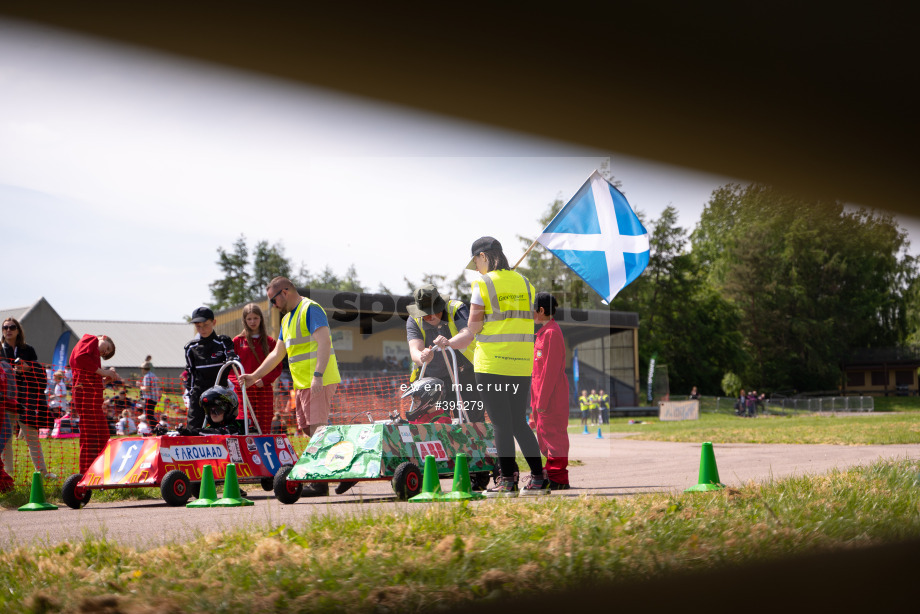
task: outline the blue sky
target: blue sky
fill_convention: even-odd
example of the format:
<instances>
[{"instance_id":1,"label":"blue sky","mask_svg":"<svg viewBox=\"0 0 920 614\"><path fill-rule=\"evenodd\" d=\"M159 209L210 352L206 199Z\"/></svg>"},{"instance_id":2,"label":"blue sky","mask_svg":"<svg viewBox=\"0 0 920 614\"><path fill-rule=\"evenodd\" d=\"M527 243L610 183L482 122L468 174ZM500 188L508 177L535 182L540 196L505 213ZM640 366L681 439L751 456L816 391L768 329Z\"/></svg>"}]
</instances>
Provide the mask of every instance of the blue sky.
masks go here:
<instances>
[{"instance_id":1,"label":"blue sky","mask_svg":"<svg viewBox=\"0 0 920 614\"><path fill-rule=\"evenodd\" d=\"M679 209L681 225L692 229L713 189L733 179L705 174L340 95L336 93L0 19L0 202L3 211L7 273L0 308L29 305L43 295L67 319L177 321L210 298L208 284L219 276L216 251L245 233L251 247L257 240L282 241L289 257L315 273L328 266L341 275L353 263L363 284L375 290L380 283L405 293L403 278L420 279L425 272L454 275L468 262L471 241L485 233L500 238L513 261L523 253L515 235L537 236L537 220L555 198L568 199L606 158L632 206L654 219L669 203Z\"/></svg>"}]
</instances>

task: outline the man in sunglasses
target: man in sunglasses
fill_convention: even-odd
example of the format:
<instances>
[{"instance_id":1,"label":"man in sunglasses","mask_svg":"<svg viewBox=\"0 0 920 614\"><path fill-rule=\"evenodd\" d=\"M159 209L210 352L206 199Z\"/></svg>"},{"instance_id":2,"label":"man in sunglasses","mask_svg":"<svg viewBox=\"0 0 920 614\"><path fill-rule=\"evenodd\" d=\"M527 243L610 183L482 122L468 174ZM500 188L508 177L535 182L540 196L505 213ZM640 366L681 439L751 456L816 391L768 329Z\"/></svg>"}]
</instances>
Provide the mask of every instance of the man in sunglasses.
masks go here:
<instances>
[{"instance_id":1,"label":"man in sunglasses","mask_svg":"<svg viewBox=\"0 0 920 614\"><path fill-rule=\"evenodd\" d=\"M312 436L319 427L327 424L329 412L340 377L332 343L328 321L325 311L318 303L300 295L290 280L284 277L275 277L267 286L266 293L271 305L281 310L283 315L280 326L279 341L258 368L251 374L241 376L241 381L249 386L268 373L287 355L295 389L295 411L298 434ZM304 488L303 496L325 496L328 492L328 483L313 483ZM342 494L354 485L353 480L339 483L335 493Z\"/></svg>"}]
</instances>

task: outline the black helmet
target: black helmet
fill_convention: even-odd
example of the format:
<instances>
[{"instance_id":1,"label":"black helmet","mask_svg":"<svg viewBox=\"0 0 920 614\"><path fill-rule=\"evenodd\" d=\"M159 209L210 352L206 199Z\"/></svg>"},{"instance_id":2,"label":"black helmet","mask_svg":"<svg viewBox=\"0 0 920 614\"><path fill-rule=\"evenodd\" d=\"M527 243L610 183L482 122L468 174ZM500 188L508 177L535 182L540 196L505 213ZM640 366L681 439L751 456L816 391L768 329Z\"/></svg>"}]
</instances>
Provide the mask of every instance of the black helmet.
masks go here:
<instances>
[{"instance_id":1,"label":"black helmet","mask_svg":"<svg viewBox=\"0 0 920 614\"><path fill-rule=\"evenodd\" d=\"M413 382L401 398L412 397L412 407L406 414L407 420L415 422L433 422L440 417L449 416L449 410L438 406L444 396L444 388L442 380L432 377L424 377Z\"/></svg>"},{"instance_id":2,"label":"black helmet","mask_svg":"<svg viewBox=\"0 0 920 614\"><path fill-rule=\"evenodd\" d=\"M222 422L235 418L238 410L238 399L234 391L229 388L224 386L216 385L205 391L199 398L199 405L209 417L212 413L223 415Z\"/></svg>"}]
</instances>

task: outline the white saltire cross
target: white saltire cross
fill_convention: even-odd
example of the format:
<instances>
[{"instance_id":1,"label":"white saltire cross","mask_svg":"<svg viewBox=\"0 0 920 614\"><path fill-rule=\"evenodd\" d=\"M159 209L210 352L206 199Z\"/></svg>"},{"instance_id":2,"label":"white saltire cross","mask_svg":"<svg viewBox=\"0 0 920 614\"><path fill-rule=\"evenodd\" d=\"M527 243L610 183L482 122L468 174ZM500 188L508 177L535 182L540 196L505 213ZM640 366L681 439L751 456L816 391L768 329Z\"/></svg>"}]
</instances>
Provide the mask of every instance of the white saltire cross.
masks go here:
<instances>
[{"instance_id":1,"label":"white saltire cross","mask_svg":"<svg viewBox=\"0 0 920 614\"><path fill-rule=\"evenodd\" d=\"M600 233L596 234L552 233L544 233L537 240L550 250L596 251L605 253L609 279L610 294L605 298L608 303L626 283L626 274L624 253L640 254L650 250L648 234L638 235L622 235L619 230L614 203L607 182L596 170L588 179L596 207Z\"/></svg>"}]
</instances>

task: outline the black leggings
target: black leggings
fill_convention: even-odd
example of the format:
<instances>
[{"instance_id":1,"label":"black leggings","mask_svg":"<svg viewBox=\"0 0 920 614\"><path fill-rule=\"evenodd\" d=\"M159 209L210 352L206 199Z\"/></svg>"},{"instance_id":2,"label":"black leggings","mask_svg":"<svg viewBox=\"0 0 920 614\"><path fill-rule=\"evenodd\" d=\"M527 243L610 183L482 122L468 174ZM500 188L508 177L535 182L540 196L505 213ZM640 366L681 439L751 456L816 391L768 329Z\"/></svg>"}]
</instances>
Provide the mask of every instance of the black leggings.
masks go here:
<instances>
[{"instance_id":1,"label":"black leggings","mask_svg":"<svg viewBox=\"0 0 920 614\"><path fill-rule=\"evenodd\" d=\"M542 459L537 439L527 423L526 417L531 381L531 376L506 376L476 372L475 377L480 396L487 414L493 425L496 446L502 476L510 478L519 470L515 457L515 440L516 440L528 464L532 474L542 476Z\"/></svg>"}]
</instances>

